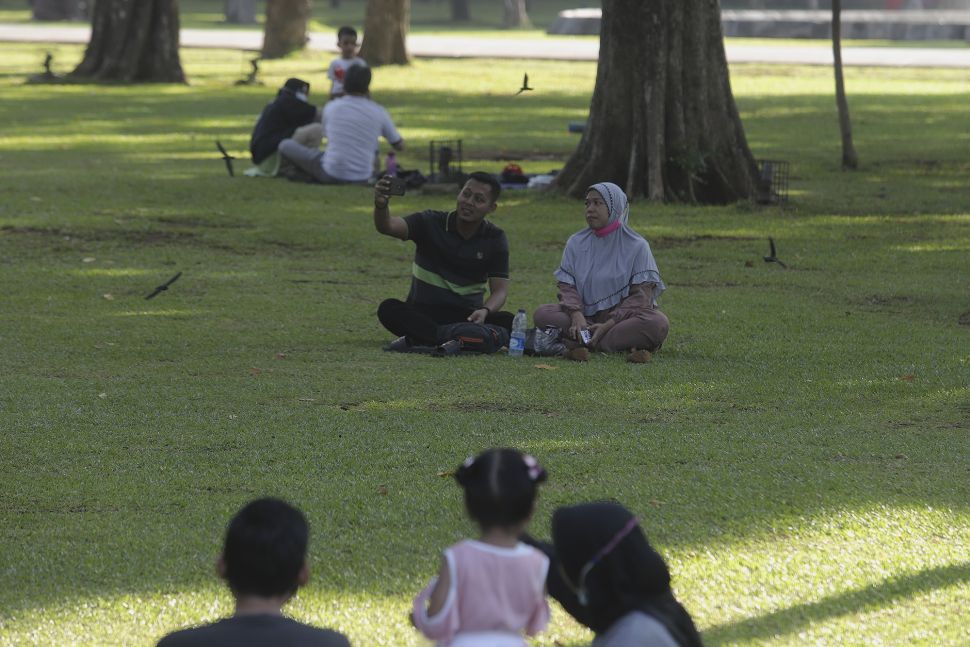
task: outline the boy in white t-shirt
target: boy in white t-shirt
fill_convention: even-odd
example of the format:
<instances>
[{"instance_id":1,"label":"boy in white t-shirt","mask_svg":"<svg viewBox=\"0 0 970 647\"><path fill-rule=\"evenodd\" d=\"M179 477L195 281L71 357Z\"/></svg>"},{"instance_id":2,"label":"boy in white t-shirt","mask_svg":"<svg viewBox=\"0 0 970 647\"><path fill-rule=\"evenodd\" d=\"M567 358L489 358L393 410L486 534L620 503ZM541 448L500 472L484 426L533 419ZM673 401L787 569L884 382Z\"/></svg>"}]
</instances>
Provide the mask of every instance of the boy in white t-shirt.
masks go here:
<instances>
[{"instance_id":1,"label":"boy in white t-shirt","mask_svg":"<svg viewBox=\"0 0 970 647\"><path fill-rule=\"evenodd\" d=\"M342 55L330 63L327 74L332 83L330 94L331 98L337 98L345 95L344 84L345 73L351 66L356 64L366 66L366 61L357 55L357 32L352 26L339 27L337 45Z\"/></svg>"}]
</instances>

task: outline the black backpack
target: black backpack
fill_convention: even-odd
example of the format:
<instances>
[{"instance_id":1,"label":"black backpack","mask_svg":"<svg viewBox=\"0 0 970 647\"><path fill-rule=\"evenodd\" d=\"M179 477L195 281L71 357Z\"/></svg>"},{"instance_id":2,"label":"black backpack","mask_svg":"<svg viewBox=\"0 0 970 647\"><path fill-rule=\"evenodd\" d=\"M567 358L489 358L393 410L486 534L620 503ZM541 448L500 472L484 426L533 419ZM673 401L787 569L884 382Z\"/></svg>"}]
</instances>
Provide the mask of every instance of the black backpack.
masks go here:
<instances>
[{"instance_id":1,"label":"black backpack","mask_svg":"<svg viewBox=\"0 0 970 647\"><path fill-rule=\"evenodd\" d=\"M461 342L461 351L488 354L494 353L508 345L510 334L508 330L500 326L492 324L480 324L468 322L461 322L439 326L437 330L437 344L442 344L451 340L457 340Z\"/></svg>"}]
</instances>

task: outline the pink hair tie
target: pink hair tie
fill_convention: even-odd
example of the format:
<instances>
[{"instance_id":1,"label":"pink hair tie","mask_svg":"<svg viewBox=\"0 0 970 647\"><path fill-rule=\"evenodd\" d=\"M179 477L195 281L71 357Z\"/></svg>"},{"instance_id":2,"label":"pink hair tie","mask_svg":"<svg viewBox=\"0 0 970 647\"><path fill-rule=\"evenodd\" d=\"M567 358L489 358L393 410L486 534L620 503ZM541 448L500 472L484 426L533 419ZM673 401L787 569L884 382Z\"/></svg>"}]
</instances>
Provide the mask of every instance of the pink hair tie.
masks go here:
<instances>
[{"instance_id":1,"label":"pink hair tie","mask_svg":"<svg viewBox=\"0 0 970 647\"><path fill-rule=\"evenodd\" d=\"M527 468L528 475L530 480L534 481L538 479L541 473L542 468L539 465L537 460L530 454L523 455L523 460Z\"/></svg>"}]
</instances>

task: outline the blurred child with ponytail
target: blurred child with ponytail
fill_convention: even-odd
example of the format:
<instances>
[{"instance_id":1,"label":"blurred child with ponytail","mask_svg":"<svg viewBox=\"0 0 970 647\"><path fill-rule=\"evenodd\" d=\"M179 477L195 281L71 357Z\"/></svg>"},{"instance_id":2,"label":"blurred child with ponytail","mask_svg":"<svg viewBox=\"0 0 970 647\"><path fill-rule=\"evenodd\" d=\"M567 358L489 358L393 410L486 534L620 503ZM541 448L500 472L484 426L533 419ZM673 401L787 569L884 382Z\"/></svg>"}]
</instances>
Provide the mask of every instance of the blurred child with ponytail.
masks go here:
<instances>
[{"instance_id":1,"label":"blurred child with ponytail","mask_svg":"<svg viewBox=\"0 0 970 647\"><path fill-rule=\"evenodd\" d=\"M542 552L519 541L534 512L538 485L546 480L546 472L533 457L512 449L491 449L465 461L454 476L463 489L467 513L480 527L480 538L464 540L444 550L439 573L414 600L412 618L415 625L424 635L442 647L522 647L526 645L523 634L534 635L545 628L550 617L545 595L545 581L550 561Z\"/></svg>"}]
</instances>

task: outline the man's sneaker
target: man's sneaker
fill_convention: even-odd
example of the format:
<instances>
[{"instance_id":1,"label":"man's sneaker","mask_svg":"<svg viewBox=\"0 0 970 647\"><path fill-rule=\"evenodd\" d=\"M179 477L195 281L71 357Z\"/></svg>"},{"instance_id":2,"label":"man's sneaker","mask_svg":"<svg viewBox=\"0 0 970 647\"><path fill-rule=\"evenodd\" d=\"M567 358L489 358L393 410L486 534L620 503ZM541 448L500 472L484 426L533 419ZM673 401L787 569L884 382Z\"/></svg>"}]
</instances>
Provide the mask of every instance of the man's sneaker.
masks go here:
<instances>
[{"instance_id":1,"label":"man's sneaker","mask_svg":"<svg viewBox=\"0 0 970 647\"><path fill-rule=\"evenodd\" d=\"M461 351L462 345L461 341L456 339L454 340L449 340L436 347L432 354L434 357L445 357L458 355Z\"/></svg>"},{"instance_id":2,"label":"man's sneaker","mask_svg":"<svg viewBox=\"0 0 970 647\"><path fill-rule=\"evenodd\" d=\"M394 352L409 352L412 346L405 336L402 336L383 347L383 351Z\"/></svg>"}]
</instances>

